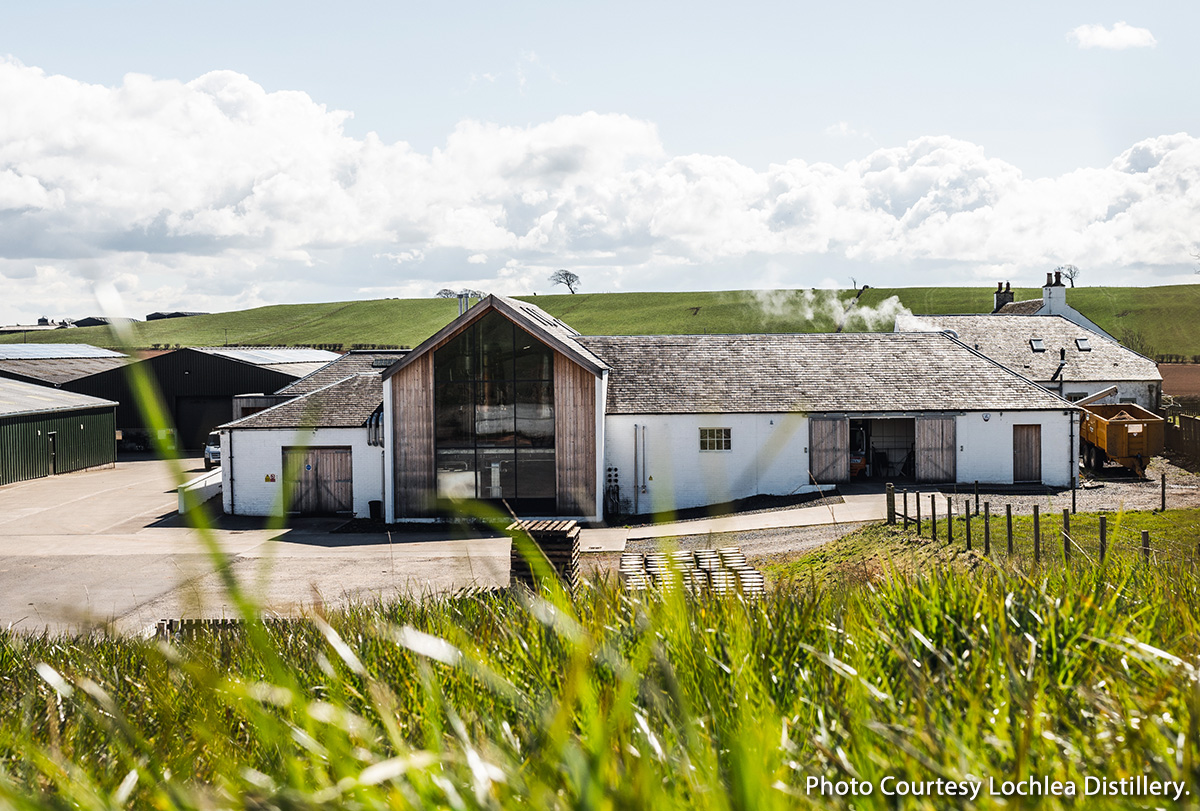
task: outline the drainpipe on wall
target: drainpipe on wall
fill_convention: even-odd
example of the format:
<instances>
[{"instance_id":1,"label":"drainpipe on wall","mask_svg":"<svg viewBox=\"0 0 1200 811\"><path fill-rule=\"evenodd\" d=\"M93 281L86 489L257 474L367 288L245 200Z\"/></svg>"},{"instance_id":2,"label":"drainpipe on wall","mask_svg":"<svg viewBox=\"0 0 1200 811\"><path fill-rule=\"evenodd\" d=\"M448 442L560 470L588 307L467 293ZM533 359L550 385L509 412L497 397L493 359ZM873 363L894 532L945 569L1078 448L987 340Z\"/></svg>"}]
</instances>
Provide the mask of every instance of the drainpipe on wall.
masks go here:
<instances>
[{"instance_id":1,"label":"drainpipe on wall","mask_svg":"<svg viewBox=\"0 0 1200 811\"><path fill-rule=\"evenodd\" d=\"M235 499L234 476L233 459L234 455L233 450L233 438L234 434L230 430L228 447L229 451L227 460L223 460L223 464L228 463L230 498L230 515L236 515Z\"/></svg>"},{"instance_id":2,"label":"drainpipe on wall","mask_svg":"<svg viewBox=\"0 0 1200 811\"><path fill-rule=\"evenodd\" d=\"M636 423L634 426L634 478L633 485L634 497L633 501L634 511L634 515L638 514L640 482L638 444L638 427Z\"/></svg>"}]
</instances>

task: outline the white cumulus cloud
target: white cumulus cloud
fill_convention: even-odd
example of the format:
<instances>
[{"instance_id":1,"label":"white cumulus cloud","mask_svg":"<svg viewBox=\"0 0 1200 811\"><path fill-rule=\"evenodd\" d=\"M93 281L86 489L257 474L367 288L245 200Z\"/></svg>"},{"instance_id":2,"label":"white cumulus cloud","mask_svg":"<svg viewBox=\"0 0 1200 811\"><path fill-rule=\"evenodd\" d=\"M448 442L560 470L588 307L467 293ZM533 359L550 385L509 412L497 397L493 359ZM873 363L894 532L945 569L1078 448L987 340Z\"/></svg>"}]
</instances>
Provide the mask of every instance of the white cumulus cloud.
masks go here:
<instances>
[{"instance_id":1,"label":"white cumulus cloud","mask_svg":"<svg viewBox=\"0 0 1200 811\"><path fill-rule=\"evenodd\" d=\"M873 285L922 283L932 270L959 280L1036 279L1047 269L1068 262L1087 269L1089 284L1190 278L1200 207L1200 140L1182 133L1134 143L1108 165L1035 180L973 143L940 135L873 150L843 166L794 159L759 170L723 155L669 155L653 123L617 114L583 113L518 128L463 120L440 147L423 154L408 145L346 135L347 113L330 110L300 92L268 92L243 74L216 71L187 83L129 75L116 88L93 85L0 59L0 302L0 321L88 314L92 280L115 283L133 316L161 309L220 310L277 302L430 294L446 286L507 293L549 291L549 272L564 266L581 275L589 290L810 286L822 279L855 277Z\"/></svg>"},{"instance_id":2,"label":"white cumulus cloud","mask_svg":"<svg viewBox=\"0 0 1200 811\"><path fill-rule=\"evenodd\" d=\"M1123 21L1119 21L1109 28L1099 24L1083 24L1068 33L1068 38L1075 41L1080 49L1097 48L1119 50L1131 48L1156 47L1157 41L1148 29L1131 26Z\"/></svg>"}]
</instances>

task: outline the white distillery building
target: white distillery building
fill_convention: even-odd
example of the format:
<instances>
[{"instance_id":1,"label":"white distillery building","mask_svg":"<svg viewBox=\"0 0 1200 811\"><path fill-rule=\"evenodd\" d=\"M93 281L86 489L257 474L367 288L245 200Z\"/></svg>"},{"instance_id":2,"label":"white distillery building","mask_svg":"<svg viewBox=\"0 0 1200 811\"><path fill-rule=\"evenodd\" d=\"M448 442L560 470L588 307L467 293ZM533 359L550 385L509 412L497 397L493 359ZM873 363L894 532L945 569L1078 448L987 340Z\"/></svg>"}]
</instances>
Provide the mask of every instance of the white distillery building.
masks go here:
<instances>
[{"instance_id":1,"label":"white distillery building","mask_svg":"<svg viewBox=\"0 0 1200 811\"><path fill-rule=\"evenodd\" d=\"M584 337L532 304L490 295L387 369L383 374L384 498L387 520L429 520L454 514L456 498L506 503L521 517L558 516L597 520L606 512L643 513L702 506L751 496L802 493L822 484L848 481L852 473L929 482L1037 483L1068 488L1077 474L1078 410L1066 400L943 333Z\"/></svg>"},{"instance_id":2,"label":"white distillery building","mask_svg":"<svg viewBox=\"0 0 1200 811\"><path fill-rule=\"evenodd\" d=\"M348 376L290 400L221 427L223 509L228 514L263 516L283 514L369 516L371 501L382 501L384 469L381 378L377 372Z\"/></svg>"}]
</instances>

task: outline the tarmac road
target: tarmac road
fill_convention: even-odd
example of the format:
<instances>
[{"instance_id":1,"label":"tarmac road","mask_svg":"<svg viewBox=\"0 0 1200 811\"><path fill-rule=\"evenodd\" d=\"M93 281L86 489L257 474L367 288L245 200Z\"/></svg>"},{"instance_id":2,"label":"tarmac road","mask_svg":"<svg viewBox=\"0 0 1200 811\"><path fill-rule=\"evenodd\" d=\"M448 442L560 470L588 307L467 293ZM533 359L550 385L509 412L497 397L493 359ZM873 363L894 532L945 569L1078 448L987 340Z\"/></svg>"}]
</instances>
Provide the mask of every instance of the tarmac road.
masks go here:
<instances>
[{"instance_id":1,"label":"tarmac road","mask_svg":"<svg viewBox=\"0 0 1200 811\"><path fill-rule=\"evenodd\" d=\"M176 490L165 463L150 459L118 462L114 468L80 472L0 487L0 627L53 633L106 626L125 633L140 633L162 618L228 616L234 612L217 567L223 565L268 611L289 614L318 603L322 605L507 585L510 543L504 536L448 541L446 531L387 536L362 534L329 534L337 519L306 519L285 530L262 528L260 521L228 518L214 534L220 549L217 560L206 553L198 533L178 520ZM196 460L186 460L189 478L204 472Z\"/></svg>"}]
</instances>

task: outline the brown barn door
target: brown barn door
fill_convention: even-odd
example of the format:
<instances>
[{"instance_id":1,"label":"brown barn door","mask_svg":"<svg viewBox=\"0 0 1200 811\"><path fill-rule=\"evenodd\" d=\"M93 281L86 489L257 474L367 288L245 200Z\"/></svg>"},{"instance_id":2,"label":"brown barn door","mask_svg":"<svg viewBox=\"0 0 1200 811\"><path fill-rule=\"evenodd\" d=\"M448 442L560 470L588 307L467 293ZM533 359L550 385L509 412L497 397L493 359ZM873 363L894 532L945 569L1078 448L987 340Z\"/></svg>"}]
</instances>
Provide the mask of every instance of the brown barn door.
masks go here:
<instances>
[{"instance_id":1,"label":"brown barn door","mask_svg":"<svg viewBox=\"0 0 1200 811\"><path fill-rule=\"evenodd\" d=\"M283 448L284 486L290 490L290 503L289 512L305 515L326 515L353 511L352 478L352 453L350 448L343 447L331 448L312 447L308 448Z\"/></svg>"},{"instance_id":2,"label":"brown barn door","mask_svg":"<svg viewBox=\"0 0 1200 811\"><path fill-rule=\"evenodd\" d=\"M809 454L810 458L810 472L813 480L819 483L849 482L849 418L811 418L809 422L810 430Z\"/></svg>"},{"instance_id":3,"label":"brown barn door","mask_svg":"<svg viewBox=\"0 0 1200 811\"><path fill-rule=\"evenodd\" d=\"M915 422L916 477L918 482L952 482L956 480L956 437L955 418L918 418Z\"/></svg>"},{"instance_id":4,"label":"brown barn door","mask_svg":"<svg viewBox=\"0 0 1200 811\"><path fill-rule=\"evenodd\" d=\"M1041 466L1041 425L1013 425L1013 482L1040 482L1042 477Z\"/></svg>"}]
</instances>

